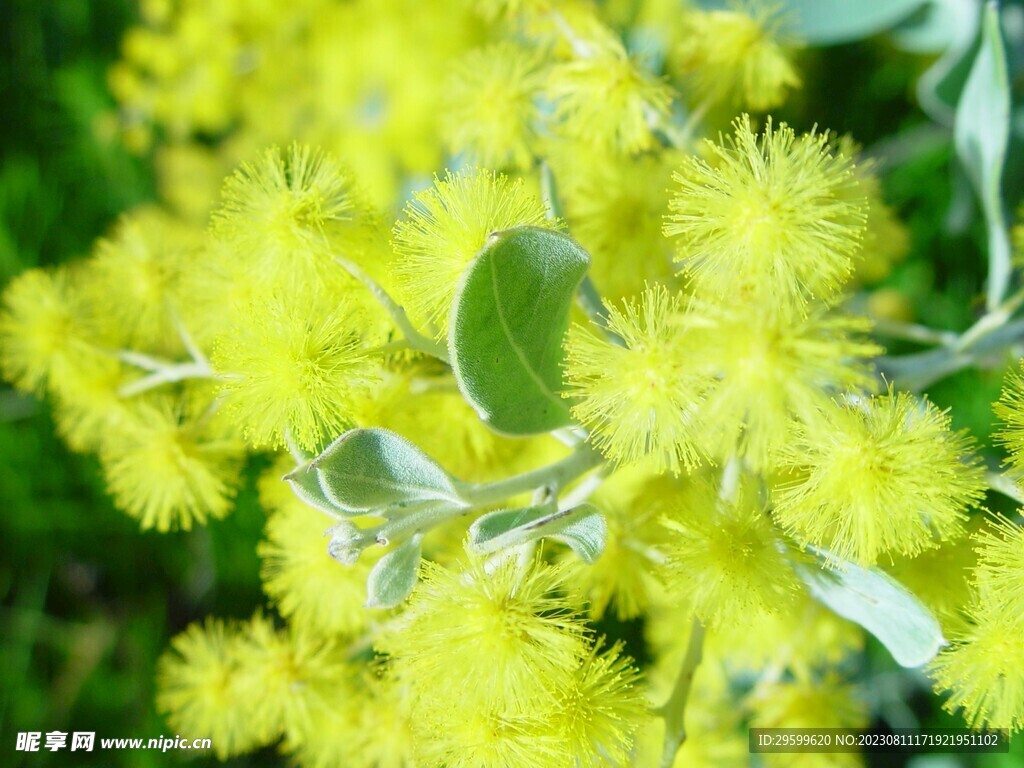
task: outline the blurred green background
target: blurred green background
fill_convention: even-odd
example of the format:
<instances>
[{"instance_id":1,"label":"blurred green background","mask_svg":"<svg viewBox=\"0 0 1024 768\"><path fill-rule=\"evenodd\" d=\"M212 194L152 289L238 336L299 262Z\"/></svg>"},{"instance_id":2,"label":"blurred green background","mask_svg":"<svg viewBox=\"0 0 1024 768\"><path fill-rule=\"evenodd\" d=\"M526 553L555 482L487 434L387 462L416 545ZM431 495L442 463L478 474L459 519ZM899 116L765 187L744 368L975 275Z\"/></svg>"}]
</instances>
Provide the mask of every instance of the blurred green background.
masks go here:
<instances>
[{"instance_id":1,"label":"blurred green background","mask_svg":"<svg viewBox=\"0 0 1024 768\"><path fill-rule=\"evenodd\" d=\"M146 751L15 752L16 734L21 731L95 731L97 738L174 736L153 710L153 669L171 635L208 614L245 618L262 602L255 549L263 520L252 489L255 466L233 516L186 534L139 533L137 523L114 509L105 495L93 459L68 453L56 436L46 406L0 385L0 621L3 645L0 714L0 765L158 766L182 762L185 756ZM1 0L0 13L0 288L25 268L59 263L87 253L120 212L153 197L152 169L144 159L129 155L117 141L113 103L105 87L106 68L117 57L120 37L135 13L130 0ZM885 176L886 190L911 230L914 251L887 281L908 296L920 321L939 327L962 329L974 318L984 275L979 222L951 231L945 227L954 191L950 141L942 135ZM877 41L808 52L804 57L805 90L780 117L803 129L817 124L853 135L869 149L895 135L909 135L929 122L912 104L911 89L925 62ZM929 390L940 406L956 405L954 420L985 440L991 427L990 403L998 396L1001 372L965 372ZM920 681L895 683L894 695L926 723L959 726L959 721L938 713L938 701ZM1024 765L1020 739L1012 756L917 758L908 764L917 768L976 764L990 768ZM892 677L892 662L875 646L867 664L881 685ZM233 765L280 764L270 751L229 762ZM908 765L906 757L876 757L872 765Z\"/></svg>"}]
</instances>

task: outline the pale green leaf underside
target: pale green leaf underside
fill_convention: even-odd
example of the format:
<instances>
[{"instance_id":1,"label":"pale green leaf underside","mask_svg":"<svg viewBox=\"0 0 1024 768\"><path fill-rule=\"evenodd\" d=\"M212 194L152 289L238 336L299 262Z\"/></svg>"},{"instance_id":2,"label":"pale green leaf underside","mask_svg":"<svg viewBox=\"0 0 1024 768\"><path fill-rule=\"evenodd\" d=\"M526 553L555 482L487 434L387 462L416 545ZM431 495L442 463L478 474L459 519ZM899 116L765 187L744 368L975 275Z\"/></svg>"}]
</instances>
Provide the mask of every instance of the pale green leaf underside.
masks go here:
<instances>
[{"instance_id":1,"label":"pale green leaf underside","mask_svg":"<svg viewBox=\"0 0 1024 768\"><path fill-rule=\"evenodd\" d=\"M865 569L852 564L845 564L844 569L835 571L799 568L798 572L815 598L841 616L858 624L875 636L890 652L897 663L905 667L918 667L931 661L946 643L939 624L933 615L911 592L877 568Z\"/></svg>"},{"instance_id":2,"label":"pale green leaf underside","mask_svg":"<svg viewBox=\"0 0 1024 768\"><path fill-rule=\"evenodd\" d=\"M417 579L421 555L420 538L417 534L380 558L369 574L367 580L367 595L366 608L391 608L397 606L411 593Z\"/></svg>"},{"instance_id":3,"label":"pale green leaf underside","mask_svg":"<svg viewBox=\"0 0 1024 768\"><path fill-rule=\"evenodd\" d=\"M551 538L565 543L586 563L591 564L597 560L604 548L607 537L607 527L603 517L598 509L589 504L583 504L572 509L559 512L553 503L519 509L495 511L482 516L470 528L471 547L478 553L488 554L543 538Z\"/></svg>"},{"instance_id":4,"label":"pale green leaf underside","mask_svg":"<svg viewBox=\"0 0 1024 768\"><path fill-rule=\"evenodd\" d=\"M927 0L784 0L779 6L786 31L798 39L811 44L826 45L854 41L882 32L892 27L926 4Z\"/></svg>"}]
</instances>

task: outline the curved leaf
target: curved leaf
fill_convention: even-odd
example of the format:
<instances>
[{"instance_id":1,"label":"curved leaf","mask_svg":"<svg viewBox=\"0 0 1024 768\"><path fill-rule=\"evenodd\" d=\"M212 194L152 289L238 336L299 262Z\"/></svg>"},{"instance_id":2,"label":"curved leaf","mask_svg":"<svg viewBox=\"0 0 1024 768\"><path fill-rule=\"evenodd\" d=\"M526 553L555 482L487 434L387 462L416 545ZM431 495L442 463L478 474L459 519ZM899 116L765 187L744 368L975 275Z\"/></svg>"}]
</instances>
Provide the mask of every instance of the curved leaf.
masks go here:
<instances>
[{"instance_id":1,"label":"curved leaf","mask_svg":"<svg viewBox=\"0 0 1024 768\"><path fill-rule=\"evenodd\" d=\"M853 41L879 33L892 27L926 4L927 0L784 0L781 9L787 32L806 42L817 45L827 45Z\"/></svg>"},{"instance_id":2,"label":"curved leaf","mask_svg":"<svg viewBox=\"0 0 1024 768\"><path fill-rule=\"evenodd\" d=\"M568 406L561 396L564 355L562 347L574 294L589 265L589 256L574 240L554 231L529 226L496 233L466 271L455 300L449 334L450 359L461 391L487 424L497 431L520 436L545 432L573 423Z\"/></svg>"},{"instance_id":3,"label":"curved leaf","mask_svg":"<svg viewBox=\"0 0 1024 768\"><path fill-rule=\"evenodd\" d=\"M460 506L464 505L455 487L456 482L435 462L416 446L401 436L381 428L354 429L342 435L309 465L315 469L323 495L333 504L352 513L381 512L390 508L401 507L424 501L444 501Z\"/></svg>"},{"instance_id":4,"label":"curved leaf","mask_svg":"<svg viewBox=\"0 0 1024 768\"><path fill-rule=\"evenodd\" d=\"M586 563L591 564L597 560L604 548L607 537L607 526L599 510L590 504L584 504L565 511L558 511L553 503L538 506L509 510L500 510L483 515L473 523L470 529L470 544L477 553L487 554L542 538L553 538L566 544Z\"/></svg>"},{"instance_id":5,"label":"curved leaf","mask_svg":"<svg viewBox=\"0 0 1024 768\"><path fill-rule=\"evenodd\" d=\"M367 579L367 595L366 608L392 608L401 603L411 592L417 579L421 553L420 542L421 536L417 535L399 545L393 550L383 555L370 572Z\"/></svg>"}]
</instances>

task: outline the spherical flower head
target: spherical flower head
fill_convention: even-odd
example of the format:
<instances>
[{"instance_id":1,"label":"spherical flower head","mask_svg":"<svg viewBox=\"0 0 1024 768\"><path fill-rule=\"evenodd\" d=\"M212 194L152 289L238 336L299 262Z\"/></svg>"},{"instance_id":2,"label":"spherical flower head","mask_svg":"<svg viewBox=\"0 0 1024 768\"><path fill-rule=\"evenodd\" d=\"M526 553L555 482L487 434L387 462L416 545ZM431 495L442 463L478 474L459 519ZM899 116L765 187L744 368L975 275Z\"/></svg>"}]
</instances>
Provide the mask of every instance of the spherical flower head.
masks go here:
<instances>
[{"instance_id":1,"label":"spherical flower head","mask_svg":"<svg viewBox=\"0 0 1024 768\"><path fill-rule=\"evenodd\" d=\"M418 699L449 710L456 698L462 711L480 710L482 715L529 711L532 704L566 688L586 654L586 632L577 602L564 594L565 568L547 565L537 557L521 566L516 558L504 558L490 570L483 561L472 559L463 573L426 562L421 569L421 580L395 630L381 639L377 648L393 655L392 666L398 678L414 686Z\"/></svg>"},{"instance_id":2,"label":"spherical flower head","mask_svg":"<svg viewBox=\"0 0 1024 768\"><path fill-rule=\"evenodd\" d=\"M282 615L293 623L324 636L354 636L366 628L370 614L364 607L366 596L366 579L373 564L365 557L349 567L343 566L329 556L324 536L331 519L306 505L289 492L290 497L279 504L267 504L265 493L260 494L265 507L272 509L265 527L265 539L256 547L261 563L260 575L265 593L273 600ZM284 474L279 463L270 470L262 485L285 486L280 477Z\"/></svg>"},{"instance_id":3,"label":"spherical flower head","mask_svg":"<svg viewBox=\"0 0 1024 768\"><path fill-rule=\"evenodd\" d=\"M132 415L121 424L117 434L104 441L101 458L108 488L117 506L140 521L143 530L153 528L161 532L190 529L193 523L205 524L208 518L221 519L231 510L245 453L243 444L222 420L203 414L197 416L186 412L170 398L162 398L154 402L139 401Z\"/></svg>"},{"instance_id":4,"label":"spherical flower head","mask_svg":"<svg viewBox=\"0 0 1024 768\"><path fill-rule=\"evenodd\" d=\"M580 43L581 49L575 58L553 66L548 79L547 94L554 102L554 115L558 134L585 143L600 150L631 154L652 148L656 144L650 121L667 116L673 95L671 88L628 55L620 40L609 30L600 30Z\"/></svg>"},{"instance_id":5,"label":"spherical flower head","mask_svg":"<svg viewBox=\"0 0 1024 768\"><path fill-rule=\"evenodd\" d=\"M935 682L936 691L950 694L944 706L950 713L960 709L970 728L1007 728L1014 732L1024 729L1024 638L1019 615L1008 616L998 608L980 604L973 607L971 614L973 625L956 637L948 648L944 649L932 663L929 671Z\"/></svg>"},{"instance_id":6,"label":"spherical flower head","mask_svg":"<svg viewBox=\"0 0 1024 768\"><path fill-rule=\"evenodd\" d=\"M978 564L974 571L974 580L981 602L990 610L998 610L1005 618L1017 617L1021 632L1024 633L1024 528L1002 517L994 518L975 537L977 544Z\"/></svg>"},{"instance_id":7,"label":"spherical flower head","mask_svg":"<svg viewBox=\"0 0 1024 768\"><path fill-rule=\"evenodd\" d=\"M724 461L739 455L758 471L772 466L775 454L786 441L792 422L810 420L819 408L829 405L829 394L837 389L873 386L869 367L861 361L880 352L880 348L863 338L870 325L865 319L827 312L819 306L804 316L775 310L749 298L734 308L698 301L690 302L690 314L705 321L691 356L691 365L716 382L707 390L699 411L703 431L699 439L714 460Z\"/></svg>"},{"instance_id":8,"label":"spherical flower head","mask_svg":"<svg viewBox=\"0 0 1024 768\"><path fill-rule=\"evenodd\" d=\"M144 208L125 216L110 236L100 241L93 256L86 265L82 275L83 291L94 308L94 315L113 331L123 346L170 356L181 354L182 344L177 328L176 287L188 253L198 247L199 238L195 230L158 209Z\"/></svg>"},{"instance_id":9,"label":"spherical flower head","mask_svg":"<svg viewBox=\"0 0 1024 768\"><path fill-rule=\"evenodd\" d=\"M952 540L963 533L967 507L983 498L985 485L981 467L971 453L974 444L966 434L951 431L949 415L927 401L918 402L911 394L893 393L870 398L850 397L823 410L818 420L799 426L780 457L781 467L797 476L793 480L781 483L773 493L776 521L804 543L828 549L833 557L867 567L888 553L915 554L935 545L936 540Z\"/></svg>"},{"instance_id":10,"label":"spherical flower head","mask_svg":"<svg viewBox=\"0 0 1024 768\"><path fill-rule=\"evenodd\" d=\"M996 434L996 440L1008 449L1009 455L1006 463L1018 471L1024 471L1024 360L1022 360L1015 370L1011 369L1007 375L998 401L994 404L993 409L996 416L1002 423Z\"/></svg>"},{"instance_id":11,"label":"spherical flower head","mask_svg":"<svg viewBox=\"0 0 1024 768\"><path fill-rule=\"evenodd\" d=\"M46 271L35 269L24 272L10 282L4 291L0 321L0 368L4 377L26 392L40 393L49 386L60 382L65 375L76 367L82 355L89 353L89 342L81 336L80 319L85 309L82 299L75 291L66 270Z\"/></svg>"},{"instance_id":12,"label":"spherical flower head","mask_svg":"<svg viewBox=\"0 0 1024 768\"><path fill-rule=\"evenodd\" d=\"M336 304L327 296L287 295L251 304L247 311L237 315L233 324L214 346L212 365L223 377L221 390L225 396L224 409L253 447L283 447L288 436L304 450L316 451L351 424L354 398L377 381L377 365L366 349L361 312L349 300Z\"/></svg>"},{"instance_id":13,"label":"spherical flower head","mask_svg":"<svg viewBox=\"0 0 1024 768\"><path fill-rule=\"evenodd\" d=\"M472 162L485 167L527 169L532 165L536 138L535 124L538 118L535 100L543 84L542 58L538 52L510 42L500 42L470 52L456 64L449 78L442 107L442 132L453 154L464 153Z\"/></svg>"},{"instance_id":14,"label":"spherical flower head","mask_svg":"<svg viewBox=\"0 0 1024 768\"><path fill-rule=\"evenodd\" d=\"M54 413L58 431L72 450L85 453L98 451L111 436L115 439L124 424L134 418L133 401L120 396L120 389L138 375L137 371L129 368L108 352L98 349L89 352L83 349L76 357L74 368L68 367L60 379L50 383L54 400Z\"/></svg>"},{"instance_id":15,"label":"spherical flower head","mask_svg":"<svg viewBox=\"0 0 1024 768\"><path fill-rule=\"evenodd\" d=\"M293 626L286 630L277 630L269 618L257 614L243 626L239 660L245 671L241 694L247 698L252 727L265 741L272 741L283 735L285 747L293 748L305 741L319 713L345 702L351 695L352 673L346 661L344 651L333 639L317 635L305 629Z\"/></svg>"},{"instance_id":16,"label":"spherical flower head","mask_svg":"<svg viewBox=\"0 0 1024 768\"><path fill-rule=\"evenodd\" d=\"M286 280L295 270L311 269L327 273L337 270L332 258L339 255L350 256L361 246L371 213L354 186L352 175L331 157L306 145L293 144L285 152L276 147L269 149L256 161L244 164L225 181L220 208L213 215L213 232L235 252L235 258L246 261L251 269L267 272Z\"/></svg>"},{"instance_id":17,"label":"spherical flower head","mask_svg":"<svg viewBox=\"0 0 1024 768\"><path fill-rule=\"evenodd\" d=\"M576 765L590 765L599 760L613 766L628 765L636 731L650 718L648 707L639 689L639 674L629 657L623 655L621 643L603 650L600 642L595 642L588 656L581 664L569 687L559 692L554 714L549 720L551 729L565 746L570 760L574 758Z\"/></svg>"},{"instance_id":18,"label":"spherical flower head","mask_svg":"<svg viewBox=\"0 0 1024 768\"><path fill-rule=\"evenodd\" d=\"M618 301L638 294L645 288L645 281L672 283L675 271L672 244L662 235L660 219L668 204L668 184L682 154L672 151L644 154L637 156L620 156L590 149L577 143L559 142L552 147L555 156L550 159L558 180L558 192L571 233L591 255L590 276L606 300Z\"/></svg>"},{"instance_id":19,"label":"spherical flower head","mask_svg":"<svg viewBox=\"0 0 1024 768\"><path fill-rule=\"evenodd\" d=\"M679 184L665 217L664 234L677 238L678 258L696 290L718 298L735 295L737 286L760 292L772 303L803 313L809 298L832 299L849 275L860 248L865 216L864 199L849 189L857 184L849 159L832 152L827 134L812 133L798 136L785 123L775 127L769 119L762 135L755 135L745 114L734 122L734 135L707 145L710 161L688 156L673 178Z\"/></svg>"},{"instance_id":20,"label":"spherical flower head","mask_svg":"<svg viewBox=\"0 0 1024 768\"><path fill-rule=\"evenodd\" d=\"M622 340L620 344L588 328L573 326L567 341L566 396L576 399L571 411L591 433L590 441L611 459L624 465L646 459L659 471L669 470L675 474L698 465L702 455L696 440L695 409L708 382L692 372L680 298L669 293L665 287L656 284L636 299L608 309L608 328Z\"/></svg>"},{"instance_id":21,"label":"spherical flower head","mask_svg":"<svg viewBox=\"0 0 1024 768\"><path fill-rule=\"evenodd\" d=\"M742 483L733 499L722 499L712 485L696 480L688 490L674 501L671 512L663 518L668 552L668 564L665 570L666 587L688 606L701 621L712 627L746 622L751 613L774 613L792 605L802 586L790 562L797 557L774 526L752 483Z\"/></svg>"},{"instance_id":22,"label":"spherical flower head","mask_svg":"<svg viewBox=\"0 0 1024 768\"><path fill-rule=\"evenodd\" d=\"M214 753L222 760L248 751L266 743L249 716L248 703L244 696L244 671L239 660L242 640L237 627L218 620L209 619L203 624L194 624L172 640L170 649L162 655L157 665L157 709L165 715L170 726L178 733L203 733L210 737Z\"/></svg>"},{"instance_id":23,"label":"spherical flower head","mask_svg":"<svg viewBox=\"0 0 1024 768\"><path fill-rule=\"evenodd\" d=\"M396 269L406 306L414 316L434 325L441 337L447 326L453 300L463 273L492 232L519 226L544 226L548 224L546 210L540 198L527 190L522 180L513 180L503 174L479 169L470 169L455 173L447 172L444 179L435 178L433 187L419 193L406 205L404 218L396 223L393 232L393 247L399 259Z\"/></svg>"},{"instance_id":24,"label":"spherical flower head","mask_svg":"<svg viewBox=\"0 0 1024 768\"><path fill-rule=\"evenodd\" d=\"M680 35L681 40L673 54L674 64L697 102L737 109L765 110L782 104L790 90L800 86L800 79L778 37L778 17L773 8L751 4L749 8L707 11L693 9L684 13Z\"/></svg>"},{"instance_id":25,"label":"spherical flower head","mask_svg":"<svg viewBox=\"0 0 1024 768\"><path fill-rule=\"evenodd\" d=\"M464 711L460 708L458 716L448 719L443 725L431 730L429 737L416 742L419 753L427 765L442 765L449 768L558 768L571 764L572 758L561 741L551 732L541 713L525 711L521 713L498 713L493 710L476 708ZM458 697L458 690L451 689L451 696Z\"/></svg>"}]
</instances>

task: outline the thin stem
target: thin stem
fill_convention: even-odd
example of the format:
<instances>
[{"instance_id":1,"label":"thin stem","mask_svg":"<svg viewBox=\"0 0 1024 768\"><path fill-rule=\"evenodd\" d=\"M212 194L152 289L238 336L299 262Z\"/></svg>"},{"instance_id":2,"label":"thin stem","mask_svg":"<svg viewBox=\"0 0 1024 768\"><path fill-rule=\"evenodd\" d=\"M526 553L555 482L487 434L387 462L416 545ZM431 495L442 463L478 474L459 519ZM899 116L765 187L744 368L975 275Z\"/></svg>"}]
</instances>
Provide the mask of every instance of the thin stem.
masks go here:
<instances>
[{"instance_id":1,"label":"thin stem","mask_svg":"<svg viewBox=\"0 0 1024 768\"><path fill-rule=\"evenodd\" d=\"M402 333L411 348L429 355L448 363L449 361L447 350L444 346L435 340L421 334L412 324L403 308L367 273L355 263L341 256L335 256L335 261L342 267L354 278L363 284L374 296L386 311Z\"/></svg>"},{"instance_id":2,"label":"thin stem","mask_svg":"<svg viewBox=\"0 0 1024 768\"><path fill-rule=\"evenodd\" d=\"M679 749L686 739L685 714L688 700L696 670L702 660L704 635L704 627L695 616L692 621L688 646L672 691L666 703L655 710L655 714L659 715L665 719L665 733L661 763L661 768L672 768Z\"/></svg>"},{"instance_id":3,"label":"thin stem","mask_svg":"<svg viewBox=\"0 0 1024 768\"><path fill-rule=\"evenodd\" d=\"M874 318L873 323L875 332L882 336L925 344L944 346L950 346L957 343L959 336L954 332L944 331L917 324L903 323L882 318Z\"/></svg>"},{"instance_id":4,"label":"thin stem","mask_svg":"<svg viewBox=\"0 0 1024 768\"><path fill-rule=\"evenodd\" d=\"M586 446L581 446L573 454L553 464L512 477L490 483L471 485L461 492L461 496L473 506L482 506L500 501L519 494L532 491L543 486L548 486L556 491L586 472L603 463L603 457Z\"/></svg>"},{"instance_id":5,"label":"thin stem","mask_svg":"<svg viewBox=\"0 0 1024 768\"><path fill-rule=\"evenodd\" d=\"M211 379L216 377L213 372L205 363L189 362L188 363L170 364L120 388L118 394L125 398L134 396L166 384L179 382L188 379Z\"/></svg>"}]
</instances>

